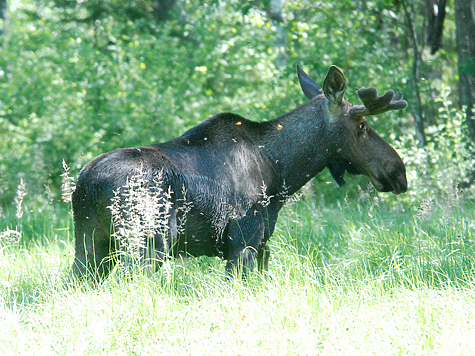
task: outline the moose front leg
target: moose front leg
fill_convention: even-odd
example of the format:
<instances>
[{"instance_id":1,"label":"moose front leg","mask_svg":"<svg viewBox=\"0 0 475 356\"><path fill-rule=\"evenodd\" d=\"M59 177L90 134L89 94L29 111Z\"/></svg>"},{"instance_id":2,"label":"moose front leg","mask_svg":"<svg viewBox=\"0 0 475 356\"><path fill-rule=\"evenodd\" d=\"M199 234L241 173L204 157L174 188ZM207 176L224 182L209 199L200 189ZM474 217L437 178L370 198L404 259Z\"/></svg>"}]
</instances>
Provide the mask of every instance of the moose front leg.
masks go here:
<instances>
[{"instance_id":1,"label":"moose front leg","mask_svg":"<svg viewBox=\"0 0 475 356\"><path fill-rule=\"evenodd\" d=\"M270 247L268 243L269 238L273 234L275 226L277 220L278 212L281 206L282 205L269 205L265 213L267 217L265 221L264 239L258 249L257 259L259 272L267 272L269 267L270 251Z\"/></svg>"},{"instance_id":2,"label":"moose front leg","mask_svg":"<svg viewBox=\"0 0 475 356\"><path fill-rule=\"evenodd\" d=\"M254 248L249 246L238 252L233 254L228 260L226 267L226 272L228 278L232 276L246 278L251 271L252 273L254 266L254 260L258 251Z\"/></svg>"},{"instance_id":3,"label":"moose front leg","mask_svg":"<svg viewBox=\"0 0 475 356\"><path fill-rule=\"evenodd\" d=\"M259 247L257 256L258 270L260 272L268 272L270 253L270 248L267 242L266 242Z\"/></svg>"},{"instance_id":4,"label":"moose front leg","mask_svg":"<svg viewBox=\"0 0 475 356\"><path fill-rule=\"evenodd\" d=\"M226 265L226 271L228 276L246 277L248 273L253 271L254 265L254 260L257 256L259 261L263 260L258 253L262 247L268 244L262 244L264 236L264 220L257 218L254 213L251 217L245 216L238 220L231 222L226 232L227 249L228 253L225 257L228 261ZM264 264L267 264L265 258L264 259Z\"/></svg>"}]
</instances>

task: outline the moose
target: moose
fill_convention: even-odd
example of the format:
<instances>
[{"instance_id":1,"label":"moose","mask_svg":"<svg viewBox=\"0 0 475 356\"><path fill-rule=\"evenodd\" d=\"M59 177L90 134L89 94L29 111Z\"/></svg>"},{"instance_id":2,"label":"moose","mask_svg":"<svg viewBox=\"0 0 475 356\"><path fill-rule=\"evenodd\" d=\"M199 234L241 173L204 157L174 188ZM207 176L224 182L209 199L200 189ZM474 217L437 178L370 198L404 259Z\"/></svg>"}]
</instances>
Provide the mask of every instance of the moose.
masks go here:
<instances>
[{"instance_id":1,"label":"moose","mask_svg":"<svg viewBox=\"0 0 475 356\"><path fill-rule=\"evenodd\" d=\"M406 108L407 104L400 93L389 90L379 97L376 88L358 89L358 95L364 105L353 105L344 99L347 81L341 70L333 64L329 69L322 88L297 65L299 82L308 102L285 114L272 120L260 122L251 121L233 113L221 113L211 117L178 137L167 142L142 147L118 149L98 156L83 167L79 175L73 197L73 208L75 227L75 257L72 268L72 277L92 276L101 280L107 276L116 263L117 241L112 232L114 228L110 209L114 196L133 176L139 176L145 188L152 189L158 176L163 187L160 191L169 202L166 230L157 228L140 249L142 261L159 260L153 267L154 272L165 258L181 256L219 256L226 261L226 275L244 275L254 269L256 259L258 269L268 271L270 251L268 242L274 230L279 211L289 197L327 166L338 185L344 186L344 173L366 175L377 190L383 192L404 193L407 189L405 165L395 150L370 127L365 116ZM179 222L184 222L184 227L178 228ZM186 200L187 209L183 209ZM125 216L127 207L123 207Z\"/></svg>"}]
</instances>

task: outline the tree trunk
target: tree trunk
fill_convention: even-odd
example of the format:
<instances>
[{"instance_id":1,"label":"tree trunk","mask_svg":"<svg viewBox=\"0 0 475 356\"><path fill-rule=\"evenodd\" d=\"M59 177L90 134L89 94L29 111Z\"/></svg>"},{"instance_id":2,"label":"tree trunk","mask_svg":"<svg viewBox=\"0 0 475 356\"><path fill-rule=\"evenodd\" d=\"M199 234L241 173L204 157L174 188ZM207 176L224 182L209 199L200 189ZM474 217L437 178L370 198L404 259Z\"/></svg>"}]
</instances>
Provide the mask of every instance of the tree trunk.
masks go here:
<instances>
[{"instance_id":1,"label":"tree trunk","mask_svg":"<svg viewBox=\"0 0 475 356\"><path fill-rule=\"evenodd\" d=\"M412 81L415 99L411 100L410 109L414 119L415 129L415 138L419 145L422 147L427 144L424 127L422 107L419 84L421 77L420 72L420 68L422 61L422 52L419 46L415 25L414 6L414 1L410 0L408 5L403 1L403 5L407 22L414 53L413 70L413 76Z\"/></svg>"},{"instance_id":2,"label":"tree trunk","mask_svg":"<svg viewBox=\"0 0 475 356\"><path fill-rule=\"evenodd\" d=\"M456 33L458 56L459 87L460 93L460 104L466 107L466 120L472 141L475 140L475 115L473 111L475 107L475 0L455 0Z\"/></svg>"},{"instance_id":3,"label":"tree trunk","mask_svg":"<svg viewBox=\"0 0 475 356\"><path fill-rule=\"evenodd\" d=\"M7 26L8 19L7 14L7 4L6 0L0 0L0 35L3 35Z\"/></svg>"},{"instance_id":4,"label":"tree trunk","mask_svg":"<svg viewBox=\"0 0 475 356\"><path fill-rule=\"evenodd\" d=\"M431 49L431 54L435 54L442 46L443 29L446 12L446 8L447 0L426 0L427 7L429 20L428 27L428 35L427 42Z\"/></svg>"},{"instance_id":5,"label":"tree trunk","mask_svg":"<svg viewBox=\"0 0 475 356\"><path fill-rule=\"evenodd\" d=\"M277 66L282 67L286 65L287 55L285 51L286 45L286 38L283 24L282 7L285 0L270 0L270 7L267 12L275 27L277 32L276 37L274 44L274 48L278 54L277 61Z\"/></svg>"}]
</instances>

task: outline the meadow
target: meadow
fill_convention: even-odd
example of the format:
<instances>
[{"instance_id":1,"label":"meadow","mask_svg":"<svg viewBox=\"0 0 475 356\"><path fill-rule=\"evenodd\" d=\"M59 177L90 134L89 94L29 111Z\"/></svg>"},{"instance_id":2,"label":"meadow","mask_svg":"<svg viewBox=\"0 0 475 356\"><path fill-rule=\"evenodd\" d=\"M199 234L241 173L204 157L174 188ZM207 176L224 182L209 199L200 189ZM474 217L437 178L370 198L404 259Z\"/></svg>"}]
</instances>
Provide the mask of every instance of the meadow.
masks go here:
<instances>
[{"instance_id":1,"label":"meadow","mask_svg":"<svg viewBox=\"0 0 475 356\"><path fill-rule=\"evenodd\" d=\"M456 17L456 6L463 1L447 2L442 49L432 54L431 23L426 6L415 6L415 1L280 1L280 9L269 6L275 1L113 1L12 0L0 15L0 355L251 355L388 355L475 354L475 247L474 238L475 216L475 132L472 112L463 106L461 78L475 74L472 58L456 36L464 22L471 23L470 16ZM178 136L217 112L232 112L260 122L280 116L306 101L297 84L297 63L321 84L330 65L338 65L346 74L351 88L373 87L402 91L409 102L409 109L367 119L373 128L398 151L406 166L409 189L404 195L377 194L364 178L349 177L347 186L339 189L326 171L320 175L281 211L271 244L269 273L252 273L247 280L225 280L224 261L206 257L168 260L159 272L147 277L138 266L127 279L119 267L101 285L66 283L74 254L74 230L69 195L81 167L96 156L120 147L134 147L162 142ZM356 105L360 104L356 90L347 90L347 100ZM163 14L157 13L157 4L167 5Z\"/></svg>"},{"instance_id":2,"label":"meadow","mask_svg":"<svg viewBox=\"0 0 475 356\"><path fill-rule=\"evenodd\" d=\"M271 241L271 260L268 274L252 273L247 281L225 279L223 260L206 257L167 261L160 271L151 276L144 275L138 266L127 279L118 268L98 287L87 283L72 286L65 283L73 256L72 220L68 204L52 203L42 211L25 211L16 230L6 227L7 221L12 222L17 211L6 211L2 224L2 246L0 252L0 353L7 355L146 355L157 353L183 355L246 355L257 353L268 355L423 355L440 354L463 355L475 353L474 238L474 205L456 189L452 195L410 203L375 193L373 189L361 188L357 196L351 197L343 191L336 191L337 198L329 203L311 187L284 208Z\"/></svg>"}]
</instances>

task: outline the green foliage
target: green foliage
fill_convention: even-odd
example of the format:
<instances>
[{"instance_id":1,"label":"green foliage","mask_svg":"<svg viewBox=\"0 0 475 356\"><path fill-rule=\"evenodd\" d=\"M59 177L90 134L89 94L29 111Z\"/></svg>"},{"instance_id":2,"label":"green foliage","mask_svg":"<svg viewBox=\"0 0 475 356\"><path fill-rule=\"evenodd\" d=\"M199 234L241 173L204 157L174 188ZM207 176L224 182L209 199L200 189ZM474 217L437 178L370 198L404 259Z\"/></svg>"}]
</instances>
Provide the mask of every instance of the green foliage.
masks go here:
<instances>
[{"instance_id":1,"label":"green foliage","mask_svg":"<svg viewBox=\"0 0 475 356\"><path fill-rule=\"evenodd\" d=\"M351 87L377 86L380 91L388 89L403 90L408 100L412 101L410 47L402 9L391 1L365 2L350 0L338 2L286 2L283 11L287 61L284 66L277 66L277 52L274 46L279 34L268 13L269 1L231 2L177 2L166 20L157 18L152 1L125 3L113 0L71 2L58 0L14 3L10 9L10 27L0 42L0 206L12 205L20 179L26 181L25 207L35 210L49 203L48 193L59 200L63 158L71 168L71 175L76 176L82 166L98 154L122 147L138 146L161 142L177 136L211 115L224 111L231 111L255 120L266 120L279 116L305 101L296 81L295 64L300 62L318 82L322 81L329 65L336 64L344 70ZM408 166L410 194L408 199L419 200L438 183L439 188L470 183L471 150L462 127L464 118L450 108L438 111L444 105L432 99L444 95L443 86L455 84L455 37L449 33L446 37L445 50L422 65L424 80L421 85L428 135L433 138L426 150L417 149L412 136L413 127L409 111L388 113L382 118L370 118L373 127L401 152ZM357 186L366 186L367 179L351 177L348 188L336 191L335 185L321 184L333 179L326 173L317 177L317 189L329 199L333 196L357 195ZM348 101L358 104L357 92L349 89L347 95ZM454 22L449 19L454 10L449 5L446 29L454 29ZM452 172L437 181L436 176L445 170Z\"/></svg>"},{"instance_id":2,"label":"green foliage","mask_svg":"<svg viewBox=\"0 0 475 356\"><path fill-rule=\"evenodd\" d=\"M448 197L457 195L463 195L467 198L474 198L474 189L472 185L474 179L473 170L475 163L475 147L472 142L467 142L466 114L463 110L455 108L449 98L450 88L441 88L439 97L435 98L438 108L438 123L426 127L428 145L424 148L418 148L413 139L410 135L404 136L397 141L402 156L406 165L410 190L402 199L408 201L416 202L422 198L429 196L433 198L438 197Z\"/></svg>"},{"instance_id":3,"label":"green foliage","mask_svg":"<svg viewBox=\"0 0 475 356\"><path fill-rule=\"evenodd\" d=\"M84 164L98 154L117 148L155 143L177 136L204 119L220 111L232 111L259 119L254 113L256 109L265 108L274 96L284 97L285 91L274 82L275 68L267 34L268 29L260 14L252 11L244 17L237 13L226 13L226 6L199 7L184 28L183 38L173 35L177 25L173 22L162 23L153 33L141 29L141 22L124 21L113 13L104 12L104 16L93 21L82 21L89 16L80 9L67 9L66 14L53 3L35 3L16 8L9 33L1 49L0 116L2 155L0 159L0 178L3 204L12 200L20 177L24 177L30 192L29 198L43 194L46 183L58 197L62 159L66 160L76 174ZM285 111L277 104L270 112L270 118Z\"/></svg>"}]
</instances>

